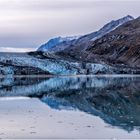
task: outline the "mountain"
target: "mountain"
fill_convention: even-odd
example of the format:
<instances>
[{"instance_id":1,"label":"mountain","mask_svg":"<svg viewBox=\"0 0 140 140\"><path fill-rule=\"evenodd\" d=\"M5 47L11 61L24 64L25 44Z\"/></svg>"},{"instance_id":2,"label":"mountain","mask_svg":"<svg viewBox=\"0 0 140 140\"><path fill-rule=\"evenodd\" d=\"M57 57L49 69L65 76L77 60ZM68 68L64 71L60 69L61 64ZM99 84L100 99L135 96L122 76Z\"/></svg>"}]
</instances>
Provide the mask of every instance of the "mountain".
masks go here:
<instances>
[{"instance_id":1,"label":"mountain","mask_svg":"<svg viewBox=\"0 0 140 140\"><path fill-rule=\"evenodd\" d=\"M46 44L42 45L41 46L37 51L48 52L53 53L60 52L66 49L74 50L76 49L77 51L77 49L81 51L81 50L86 49L86 46L88 46L89 41L93 41L99 38L115 29L119 26L129 21L135 19L131 16L129 15L127 16L117 20L114 20L110 22L101 28L100 30L86 35L73 37L68 37L64 38L60 37L49 40Z\"/></svg>"},{"instance_id":2,"label":"mountain","mask_svg":"<svg viewBox=\"0 0 140 140\"><path fill-rule=\"evenodd\" d=\"M78 36L74 36L72 37L58 37L51 39L46 43L40 46L38 50L36 51L49 52L54 52L59 51L59 48L58 50L56 46L64 44L62 45L65 45L73 40L78 39ZM61 49L62 51L62 48Z\"/></svg>"},{"instance_id":3,"label":"mountain","mask_svg":"<svg viewBox=\"0 0 140 140\"><path fill-rule=\"evenodd\" d=\"M98 31L85 35L76 40L75 41L72 45L72 47L70 47L70 50L76 49L80 50L84 50L87 48L85 47L89 45L87 44L91 41L94 41L99 38L110 32L114 30L121 25L129 21L133 20L135 19L131 16L130 15L126 16L117 20L113 20L105 25Z\"/></svg>"},{"instance_id":4,"label":"mountain","mask_svg":"<svg viewBox=\"0 0 140 140\"><path fill-rule=\"evenodd\" d=\"M55 50L59 50L59 52L47 53L40 50L46 50L46 46L38 51L26 53L0 53L0 75L45 75L77 75L82 74L86 75L93 74L140 74L140 18L133 20L132 16L127 16L123 18L116 21L112 21L97 32L85 36L79 37L56 38L51 40L47 43L48 49L52 51L52 47ZM57 44L61 44L62 45L54 46Z\"/></svg>"},{"instance_id":5,"label":"mountain","mask_svg":"<svg viewBox=\"0 0 140 140\"><path fill-rule=\"evenodd\" d=\"M140 17L137 18L137 19L130 21L122 25L115 30L107 34L101 38L96 40L92 42L91 43L86 50L87 57L86 59L91 61L92 62L93 62L95 58L99 61L103 61L110 64L117 64L122 63L120 64L126 65L130 67L136 68L140 68Z\"/></svg>"}]
</instances>

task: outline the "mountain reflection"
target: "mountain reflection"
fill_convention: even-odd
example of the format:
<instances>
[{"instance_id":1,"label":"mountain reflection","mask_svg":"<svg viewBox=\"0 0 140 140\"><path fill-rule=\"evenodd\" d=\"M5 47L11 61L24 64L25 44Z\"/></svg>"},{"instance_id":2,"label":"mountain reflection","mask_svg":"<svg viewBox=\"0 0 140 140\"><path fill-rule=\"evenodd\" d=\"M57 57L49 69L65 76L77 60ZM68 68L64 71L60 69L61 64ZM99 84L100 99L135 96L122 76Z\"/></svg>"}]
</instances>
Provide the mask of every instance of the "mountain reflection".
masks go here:
<instances>
[{"instance_id":1,"label":"mountain reflection","mask_svg":"<svg viewBox=\"0 0 140 140\"><path fill-rule=\"evenodd\" d=\"M84 112L88 113L92 115L98 116L103 119L107 123L113 126L117 126L124 129L128 131L132 131L134 129L139 129L140 127L140 77L105 77L95 76L89 77L84 76L82 77L54 77L50 78L38 77L6 77L0 78L0 97L23 96L34 97L38 98L43 102L50 106L52 108L60 110L63 109L71 110L72 109L77 109Z\"/></svg>"}]
</instances>

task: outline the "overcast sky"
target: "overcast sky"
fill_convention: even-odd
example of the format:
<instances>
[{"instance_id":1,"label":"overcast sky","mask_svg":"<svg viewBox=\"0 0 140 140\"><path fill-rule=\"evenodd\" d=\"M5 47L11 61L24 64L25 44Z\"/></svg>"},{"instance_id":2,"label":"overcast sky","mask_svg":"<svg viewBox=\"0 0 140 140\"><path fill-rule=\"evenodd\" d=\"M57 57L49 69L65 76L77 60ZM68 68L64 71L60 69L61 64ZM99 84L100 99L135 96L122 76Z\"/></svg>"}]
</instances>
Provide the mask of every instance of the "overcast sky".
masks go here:
<instances>
[{"instance_id":1,"label":"overcast sky","mask_svg":"<svg viewBox=\"0 0 140 140\"><path fill-rule=\"evenodd\" d=\"M42 44L47 41L51 38L59 36L72 36L84 34L89 33L95 31L111 20L120 18L125 16L129 14L135 17L140 16L140 0L81 0L0 0L0 51L27 51L34 50Z\"/></svg>"}]
</instances>

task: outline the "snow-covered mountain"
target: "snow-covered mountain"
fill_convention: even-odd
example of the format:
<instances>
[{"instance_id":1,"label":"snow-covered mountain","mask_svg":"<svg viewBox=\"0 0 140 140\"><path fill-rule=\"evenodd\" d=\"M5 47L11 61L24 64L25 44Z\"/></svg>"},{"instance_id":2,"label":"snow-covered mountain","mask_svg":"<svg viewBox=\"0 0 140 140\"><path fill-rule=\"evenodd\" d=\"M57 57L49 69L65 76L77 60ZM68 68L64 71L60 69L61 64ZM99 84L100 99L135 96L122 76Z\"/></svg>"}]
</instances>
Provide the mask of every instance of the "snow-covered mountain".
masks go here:
<instances>
[{"instance_id":1,"label":"snow-covered mountain","mask_svg":"<svg viewBox=\"0 0 140 140\"><path fill-rule=\"evenodd\" d=\"M40 46L38 50L36 51L48 52L52 52L54 48L55 49L57 48L55 47L61 44L65 44L71 41L80 38L78 36L74 36L72 37L58 37L51 39L46 43Z\"/></svg>"},{"instance_id":2,"label":"snow-covered mountain","mask_svg":"<svg viewBox=\"0 0 140 140\"><path fill-rule=\"evenodd\" d=\"M114 20L105 25L98 31L85 35L81 36L67 37L63 38L65 37L58 37L50 40L46 43L40 46L38 50L36 51L48 52L53 53L62 51L68 48L72 49L71 48L71 46L80 46L80 48L78 49L82 50L86 48L85 42L93 41L100 38L101 37L117 28L118 27L123 24L134 19L132 16L128 15L129 16L126 16L117 20ZM81 45L84 44L83 46Z\"/></svg>"},{"instance_id":3,"label":"snow-covered mountain","mask_svg":"<svg viewBox=\"0 0 140 140\"><path fill-rule=\"evenodd\" d=\"M100 30L95 33L97 33L95 37L94 34L94 33L89 34L91 35L92 42L93 41L97 39L110 32L116 29L116 28L129 21L134 20L134 18L132 16L128 15L124 17L117 20L113 20L107 24L103 26Z\"/></svg>"}]
</instances>

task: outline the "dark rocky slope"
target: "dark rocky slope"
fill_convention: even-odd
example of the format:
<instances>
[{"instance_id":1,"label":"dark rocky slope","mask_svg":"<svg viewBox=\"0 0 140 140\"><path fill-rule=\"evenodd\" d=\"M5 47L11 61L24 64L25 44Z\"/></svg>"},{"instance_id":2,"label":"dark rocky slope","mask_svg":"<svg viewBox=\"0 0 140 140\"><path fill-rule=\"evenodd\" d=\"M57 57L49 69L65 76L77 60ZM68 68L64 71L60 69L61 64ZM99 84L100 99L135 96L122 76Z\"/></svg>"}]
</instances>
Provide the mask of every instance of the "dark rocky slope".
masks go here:
<instances>
[{"instance_id":1,"label":"dark rocky slope","mask_svg":"<svg viewBox=\"0 0 140 140\"><path fill-rule=\"evenodd\" d=\"M99 39L91 43L86 51L87 55L87 60L92 61L94 61L94 57L95 58L99 60L105 61L112 64L116 63L121 64L119 63L126 65L130 67L136 68L140 68L140 17L135 20L128 22L123 25L119 27L115 30L106 35Z\"/></svg>"},{"instance_id":2,"label":"dark rocky slope","mask_svg":"<svg viewBox=\"0 0 140 140\"><path fill-rule=\"evenodd\" d=\"M140 18L138 18L136 19L125 23L109 33L98 39L97 40L88 42L88 46L86 50L79 51L78 49L67 49L56 54L58 55L65 58L65 57L77 60L78 61L88 62L93 63L100 63L104 64L104 63L115 67L122 68L129 68L136 69L138 72L140 68Z\"/></svg>"}]
</instances>

